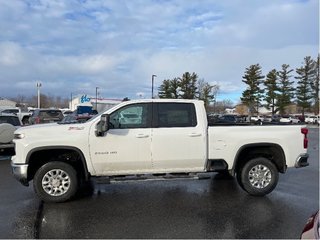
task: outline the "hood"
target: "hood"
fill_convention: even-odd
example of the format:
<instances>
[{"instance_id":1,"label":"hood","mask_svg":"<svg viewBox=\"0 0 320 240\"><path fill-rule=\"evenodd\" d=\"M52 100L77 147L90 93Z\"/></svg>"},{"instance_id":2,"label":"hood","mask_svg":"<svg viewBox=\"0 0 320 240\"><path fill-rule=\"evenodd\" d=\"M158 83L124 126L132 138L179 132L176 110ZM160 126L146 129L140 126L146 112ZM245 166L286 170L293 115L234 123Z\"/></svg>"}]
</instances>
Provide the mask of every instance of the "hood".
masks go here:
<instances>
[{"instance_id":1,"label":"hood","mask_svg":"<svg viewBox=\"0 0 320 240\"><path fill-rule=\"evenodd\" d=\"M27 135L25 136L37 136L40 138L50 138L50 136L55 136L59 135L62 136L67 134L68 135L72 134L74 132L82 132L89 128L90 125L85 123L64 124L50 123L46 124L39 124L21 127L15 131L15 134L18 134L23 133Z\"/></svg>"}]
</instances>

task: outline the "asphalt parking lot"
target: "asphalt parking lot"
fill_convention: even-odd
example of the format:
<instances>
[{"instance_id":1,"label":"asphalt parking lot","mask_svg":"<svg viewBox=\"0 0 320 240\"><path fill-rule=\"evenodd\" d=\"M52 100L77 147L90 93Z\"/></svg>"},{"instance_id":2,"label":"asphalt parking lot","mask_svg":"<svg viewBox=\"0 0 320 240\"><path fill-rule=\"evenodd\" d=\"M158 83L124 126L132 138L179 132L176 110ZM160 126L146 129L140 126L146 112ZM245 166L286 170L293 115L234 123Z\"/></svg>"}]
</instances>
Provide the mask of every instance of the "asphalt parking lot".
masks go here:
<instances>
[{"instance_id":1,"label":"asphalt parking lot","mask_svg":"<svg viewBox=\"0 0 320 240\"><path fill-rule=\"evenodd\" d=\"M267 238L298 238L309 216L319 209L319 128L311 128L309 136L309 157L310 166L299 169L288 169L287 173L280 175L278 186L272 193L264 197L253 197L246 194L238 185L235 179L226 177L215 173L208 179L121 183L110 185L93 181L93 187L83 190L75 200L66 203L56 204L46 204L39 201L33 192L32 186L27 188L22 186L11 176L10 161L5 157L0 157L0 194L1 198L0 215L0 238Z\"/></svg>"}]
</instances>

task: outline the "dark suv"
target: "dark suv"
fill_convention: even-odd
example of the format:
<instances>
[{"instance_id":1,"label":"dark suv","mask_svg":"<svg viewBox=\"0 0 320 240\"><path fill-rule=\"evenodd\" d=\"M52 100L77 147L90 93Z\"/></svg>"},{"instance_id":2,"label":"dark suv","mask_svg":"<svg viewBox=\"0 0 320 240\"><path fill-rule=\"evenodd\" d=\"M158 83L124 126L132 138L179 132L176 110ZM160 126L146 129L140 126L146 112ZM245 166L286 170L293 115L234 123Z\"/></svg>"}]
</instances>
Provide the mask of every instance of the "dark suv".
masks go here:
<instances>
[{"instance_id":1,"label":"dark suv","mask_svg":"<svg viewBox=\"0 0 320 240\"><path fill-rule=\"evenodd\" d=\"M36 109L33 113L33 114L29 119L29 123L32 124L49 123L60 122L64 117L61 111L62 110L52 109Z\"/></svg>"},{"instance_id":2,"label":"dark suv","mask_svg":"<svg viewBox=\"0 0 320 240\"><path fill-rule=\"evenodd\" d=\"M10 114L0 113L0 124L4 123L8 123L16 127L20 127L22 125L18 117L19 116L13 115L15 114Z\"/></svg>"}]
</instances>

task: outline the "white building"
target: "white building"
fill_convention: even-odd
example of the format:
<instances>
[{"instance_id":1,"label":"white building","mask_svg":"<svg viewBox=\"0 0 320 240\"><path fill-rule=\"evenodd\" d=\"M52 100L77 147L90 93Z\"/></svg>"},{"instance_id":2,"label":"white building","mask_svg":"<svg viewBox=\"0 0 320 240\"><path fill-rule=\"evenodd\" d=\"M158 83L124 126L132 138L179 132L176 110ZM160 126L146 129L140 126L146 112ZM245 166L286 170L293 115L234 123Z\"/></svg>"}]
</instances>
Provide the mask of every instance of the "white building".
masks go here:
<instances>
[{"instance_id":1,"label":"white building","mask_svg":"<svg viewBox=\"0 0 320 240\"><path fill-rule=\"evenodd\" d=\"M78 95L71 99L73 100L69 102L69 106L72 111L76 110L78 106L91 106L99 112L99 113L105 110L109 109L123 101L122 99L116 99L98 98L92 97L85 94L83 95Z\"/></svg>"},{"instance_id":2,"label":"white building","mask_svg":"<svg viewBox=\"0 0 320 240\"><path fill-rule=\"evenodd\" d=\"M16 107L16 102L10 100L0 97L0 106L11 107Z\"/></svg>"}]
</instances>

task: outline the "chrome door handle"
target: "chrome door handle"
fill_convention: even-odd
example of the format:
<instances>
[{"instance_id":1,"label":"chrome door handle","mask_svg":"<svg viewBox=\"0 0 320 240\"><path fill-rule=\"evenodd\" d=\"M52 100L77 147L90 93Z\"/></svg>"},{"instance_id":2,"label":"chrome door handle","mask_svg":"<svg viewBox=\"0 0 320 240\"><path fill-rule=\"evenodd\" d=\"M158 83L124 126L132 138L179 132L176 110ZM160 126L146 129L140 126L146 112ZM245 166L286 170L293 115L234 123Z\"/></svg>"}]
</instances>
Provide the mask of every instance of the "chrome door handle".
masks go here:
<instances>
[{"instance_id":1,"label":"chrome door handle","mask_svg":"<svg viewBox=\"0 0 320 240\"><path fill-rule=\"evenodd\" d=\"M136 138L147 138L150 136L146 134L138 134L137 133Z\"/></svg>"},{"instance_id":2,"label":"chrome door handle","mask_svg":"<svg viewBox=\"0 0 320 240\"><path fill-rule=\"evenodd\" d=\"M198 137L203 135L200 133L191 133L187 135L190 137Z\"/></svg>"}]
</instances>

